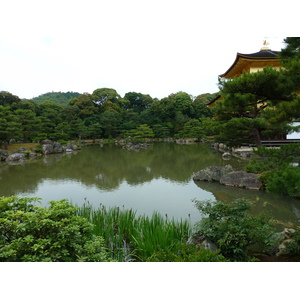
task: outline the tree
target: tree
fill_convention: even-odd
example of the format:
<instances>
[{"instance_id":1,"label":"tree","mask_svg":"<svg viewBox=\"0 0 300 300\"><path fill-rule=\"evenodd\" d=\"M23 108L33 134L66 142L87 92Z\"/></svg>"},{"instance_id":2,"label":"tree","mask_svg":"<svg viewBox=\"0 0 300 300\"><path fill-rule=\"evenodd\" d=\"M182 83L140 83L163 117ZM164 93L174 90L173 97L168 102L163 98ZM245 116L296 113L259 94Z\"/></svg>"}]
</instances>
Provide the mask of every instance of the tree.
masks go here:
<instances>
[{"instance_id":1,"label":"tree","mask_svg":"<svg viewBox=\"0 0 300 300\"><path fill-rule=\"evenodd\" d=\"M115 137L119 134L119 130L121 122L120 114L116 112L112 111L106 111L100 115L100 121L101 127L103 131L103 136L107 138L114 137Z\"/></svg>"},{"instance_id":2,"label":"tree","mask_svg":"<svg viewBox=\"0 0 300 300\"><path fill-rule=\"evenodd\" d=\"M195 119L192 119L190 120L184 124L183 129L178 132L178 137L185 138L197 138L199 141L204 135L204 130L202 125L200 121Z\"/></svg>"},{"instance_id":3,"label":"tree","mask_svg":"<svg viewBox=\"0 0 300 300\"><path fill-rule=\"evenodd\" d=\"M146 109L148 109L153 101L152 97L148 95L143 94L134 92L130 92L125 94L124 99L127 99L129 102L127 106L128 109L132 108L134 112L139 112L139 113Z\"/></svg>"},{"instance_id":4,"label":"tree","mask_svg":"<svg viewBox=\"0 0 300 300\"><path fill-rule=\"evenodd\" d=\"M10 93L5 91L1 91L0 94L0 105L5 106L9 106L13 104L14 103L20 103L21 101L18 96L13 95Z\"/></svg>"},{"instance_id":5,"label":"tree","mask_svg":"<svg viewBox=\"0 0 300 300\"><path fill-rule=\"evenodd\" d=\"M25 143L26 143L31 140L32 141L37 134L40 128L40 120L32 110L28 109L18 109L14 112L17 117L17 121L19 124L22 137L21 137Z\"/></svg>"},{"instance_id":6,"label":"tree","mask_svg":"<svg viewBox=\"0 0 300 300\"><path fill-rule=\"evenodd\" d=\"M120 96L115 89L107 88L101 88L99 89L94 90L92 94L94 103L99 106L103 105L105 101L109 101L116 104L121 97Z\"/></svg>"},{"instance_id":7,"label":"tree","mask_svg":"<svg viewBox=\"0 0 300 300\"><path fill-rule=\"evenodd\" d=\"M0 197L0 261L5 262L64 262L87 261L110 261L104 247L104 241L102 237L97 237L92 234L93 226L87 219L75 215L78 209L70 204L65 200L55 201L51 201L48 208L35 205L33 204L39 200L36 198Z\"/></svg>"},{"instance_id":8,"label":"tree","mask_svg":"<svg viewBox=\"0 0 300 300\"><path fill-rule=\"evenodd\" d=\"M40 119L39 134L38 134L41 138L44 137L50 139L57 139L57 134L56 129L58 125L62 122L61 113L63 107L60 105L50 101L44 101L43 103L38 106L38 118Z\"/></svg>"},{"instance_id":9,"label":"tree","mask_svg":"<svg viewBox=\"0 0 300 300\"><path fill-rule=\"evenodd\" d=\"M84 118L90 116L96 112L97 110L93 101L93 97L89 94L87 93L83 93L85 94L80 95L76 98L71 99L69 103L69 105L73 106L77 106L79 109L79 114L78 112L79 117L83 119Z\"/></svg>"},{"instance_id":10,"label":"tree","mask_svg":"<svg viewBox=\"0 0 300 300\"><path fill-rule=\"evenodd\" d=\"M150 138L154 137L154 134L152 129L146 124L141 124L143 125L140 125L135 129L130 130L127 134L128 135L132 137L133 137L134 140L142 140L146 138Z\"/></svg>"},{"instance_id":11,"label":"tree","mask_svg":"<svg viewBox=\"0 0 300 300\"><path fill-rule=\"evenodd\" d=\"M4 144L5 148L5 150L7 150L7 146L10 139L20 139L21 137L21 129L18 123L17 117L11 112L9 107L7 106L1 106L0 104L0 142Z\"/></svg>"},{"instance_id":12,"label":"tree","mask_svg":"<svg viewBox=\"0 0 300 300\"><path fill-rule=\"evenodd\" d=\"M215 111L216 119L220 126L220 130L219 139L223 140L230 139L231 144L239 144L245 140L253 140L257 146L261 144L261 134L265 129L272 130L272 125L267 119L263 117L263 112L267 107L271 107L275 108L278 104L284 101L293 101L294 84L288 75L282 70L278 71L269 66L260 71L255 73L244 72L241 76L228 81L220 80L219 84L224 100L218 102ZM277 131L280 124L276 124ZM282 133L285 133L283 128Z\"/></svg>"}]
</instances>

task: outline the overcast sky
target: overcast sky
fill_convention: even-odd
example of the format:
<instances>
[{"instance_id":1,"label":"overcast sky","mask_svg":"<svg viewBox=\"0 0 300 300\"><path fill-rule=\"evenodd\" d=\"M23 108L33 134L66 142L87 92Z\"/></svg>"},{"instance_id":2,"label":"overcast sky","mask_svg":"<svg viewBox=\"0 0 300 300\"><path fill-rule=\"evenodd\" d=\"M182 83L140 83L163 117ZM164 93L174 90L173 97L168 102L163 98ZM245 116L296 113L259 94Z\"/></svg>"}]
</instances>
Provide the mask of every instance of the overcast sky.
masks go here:
<instances>
[{"instance_id":1,"label":"overcast sky","mask_svg":"<svg viewBox=\"0 0 300 300\"><path fill-rule=\"evenodd\" d=\"M271 50L279 50L285 46L281 43L288 34L282 28L282 21L270 22L266 13L267 4L260 4L260 10L254 4L251 8L241 7L238 1L211 1L203 5L203 1L187 0L181 1L171 0L149 0L67 1L63 0L55 1L11 0L1 4L0 67L0 90L8 91L22 98L31 98L47 92L56 91L66 92L68 91L92 93L95 89L104 87L113 88L122 96L127 92L133 91L151 95L160 99L178 91L183 91L195 96L207 92L212 93L217 91L218 75L223 73L232 65L237 53L251 53L259 51L265 38L269 42Z\"/></svg>"}]
</instances>

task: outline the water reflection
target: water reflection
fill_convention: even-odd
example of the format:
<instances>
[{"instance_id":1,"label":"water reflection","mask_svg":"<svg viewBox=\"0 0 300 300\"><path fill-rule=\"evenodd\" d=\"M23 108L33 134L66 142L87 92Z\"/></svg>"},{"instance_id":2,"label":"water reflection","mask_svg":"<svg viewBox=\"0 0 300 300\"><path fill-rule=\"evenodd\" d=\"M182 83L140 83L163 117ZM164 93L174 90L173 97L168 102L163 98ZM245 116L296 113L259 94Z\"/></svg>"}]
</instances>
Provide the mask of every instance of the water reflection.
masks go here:
<instances>
[{"instance_id":1,"label":"water reflection","mask_svg":"<svg viewBox=\"0 0 300 300\"><path fill-rule=\"evenodd\" d=\"M293 227L299 225L300 217L300 201L294 198L288 197L282 197L282 196L262 191L248 190L240 188L229 187L221 185L215 182L200 182L198 181L194 183L201 189L211 192L218 200L229 202L233 200L231 199L244 198L250 200L253 204L253 212L256 214L261 213L262 211L276 219L278 223L277 228Z\"/></svg>"},{"instance_id":2,"label":"water reflection","mask_svg":"<svg viewBox=\"0 0 300 300\"><path fill-rule=\"evenodd\" d=\"M225 187L215 183L200 182L194 183L192 179L193 173L212 165L222 166L228 164L241 169L245 163L236 159L224 161L220 154L216 154L205 144L181 145L170 143L156 143L146 150L134 151L128 151L114 145L94 146L89 146L78 152L70 154L58 154L46 156L16 165L0 164L0 195L4 196L17 195L36 196L41 197L46 201L67 198L79 205L83 204L85 197L97 205L101 203L111 206L124 206L151 215L154 210L176 217L186 217L190 214L195 220L199 217L199 213L191 202L192 199L203 200L215 200L230 201L237 198L244 197L248 198L255 203L254 210L258 212L264 209L277 218L282 226L288 227L292 224L298 224L300 208L300 201L267 194L262 192Z\"/></svg>"}]
</instances>

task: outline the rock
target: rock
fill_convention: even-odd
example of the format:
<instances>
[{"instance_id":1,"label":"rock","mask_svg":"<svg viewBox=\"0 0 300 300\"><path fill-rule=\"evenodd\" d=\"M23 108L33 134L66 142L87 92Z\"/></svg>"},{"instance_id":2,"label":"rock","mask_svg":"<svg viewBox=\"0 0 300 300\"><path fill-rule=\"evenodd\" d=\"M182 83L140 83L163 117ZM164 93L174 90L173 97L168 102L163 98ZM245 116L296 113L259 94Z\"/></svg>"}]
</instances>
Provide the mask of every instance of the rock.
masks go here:
<instances>
[{"instance_id":1,"label":"rock","mask_svg":"<svg viewBox=\"0 0 300 300\"><path fill-rule=\"evenodd\" d=\"M294 234L296 230L292 228L284 228L283 232L282 232L286 238L291 238L293 234L293 232Z\"/></svg>"},{"instance_id":2,"label":"rock","mask_svg":"<svg viewBox=\"0 0 300 300\"><path fill-rule=\"evenodd\" d=\"M73 150L72 144L70 143L69 142L66 146L67 151L69 148L69 150Z\"/></svg>"},{"instance_id":3,"label":"rock","mask_svg":"<svg viewBox=\"0 0 300 300\"><path fill-rule=\"evenodd\" d=\"M43 145L46 144L51 144L52 146L53 142L52 140L44 140L39 143Z\"/></svg>"},{"instance_id":4,"label":"rock","mask_svg":"<svg viewBox=\"0 0 300 300\"><path fill-rule=\"evenodd\" d=\"M187 244L201 245L202 246L206 249L209 249L210 251L214 251L218 250L217 246L208 238L204 236L199 234L200 233L195 233L188 239Z\"/></svg>"},{"instance_id":5,"label":"rock","mask_svg":"<svg viewBox=\"0 0 300 300\"><path fill-rule=\"evenodd\" d=\"M226 160L231 158L233 156L228 152L226 152L222 154L222 158Z\"/></svg>"},{"instance_id":6,"label":"rock","mask_svg":"<svg viewBox=\"0 0 300 300\"><path fill-rule=\"evenodd\" d=\"M0 149L0 156L4 156L7 157L8 156L8 152Z\"/></svg>"},{"instance_id":7,"label":"rock","mask_svg":"<svg viewBox=\"0 0 300 300\"><path fill-rule=\"evenodd\" d=\"M258 180L259 174L249 173L247 173L243 171L234 171L227 174L223 175L221 179L220 180L220 184L227 186L231 186L236 187L249 189L258 190L260 189L262 185L260 181Z\"/></svg>"},{"instance_id":8,"label":"rock","mask_svg":"<svg viewBox=\"0 0 300 300\"><path fill-rule=\"evenodd\" d=\"M25 159L26 155L25 153L16 153L9 155L6 159L6 161L21 161Z\"/></svg>"},{"instance_id":9,"label":"rock","mask_svg":"<svg viewBox=\"0 0 300 300\"><path fill-rule=\"evenodd\" d=\"M199 172L196 173L193 178L194 181L217 181L219 182L222 177L227 174L234 171L234 170L231 165L230 165L223 166L211 166L199 171Z\"/></svg>"},{"instance_id":10,"label":"rock","mask_svg":"<svg viewBox=\"0 0 300 300\"><path fill-rule=\"evenodd\" d=\"M59 153L63 152L63 149L61 144L57 142L54 142L53 145L53 153Z\"/></svg>"},{"instance_id":11,"label":"rock","mask_svg":"<svg viewBox=\"0 0 300 300\"><path fill-rule=\"evenodd\" d=\"M53 153L53 144L49 143L48 144L46 143L47 144L42 144L42 151L44 155L51 154Z\"/></svg>"}]
</instances>

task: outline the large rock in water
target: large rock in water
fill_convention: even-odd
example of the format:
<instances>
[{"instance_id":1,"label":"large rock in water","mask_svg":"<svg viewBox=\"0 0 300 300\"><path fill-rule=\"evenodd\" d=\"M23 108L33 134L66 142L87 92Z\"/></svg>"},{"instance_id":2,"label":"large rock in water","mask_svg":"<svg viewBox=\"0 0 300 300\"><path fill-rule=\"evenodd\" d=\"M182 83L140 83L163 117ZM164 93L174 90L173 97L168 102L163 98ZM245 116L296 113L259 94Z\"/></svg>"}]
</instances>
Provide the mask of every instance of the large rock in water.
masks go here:
<instances>
[{"instance_id":1,"label":"large rock in water","mask_svg":"<svg viewBox=\"0 0 300 300\"><path fill-rule=\"evenodd\" d=\"M25 159L26 154L24 153L15 153L10 155L9 155L6 160L7 162L10 161L21 161Z\"/></svg>"},{"instance_id":2,"label":"large rock in water","mask_svg":"<svg viewBox=\"0 0 300 300\"><path fill-rule=\"evenodd\" d=\"M53 153L53 144L49 144L51 143L47 144L42 144L42 151L44 155L51 154Z\"/></svg>"},{"instance_id":3,"label":"large rock in water","mask_svg":"<svg viewBox=\"0 0 300 300\"><path fill-rule=\"evenodd\" d=\"M249 173L247 173L243 171L235 171L229 173L222 176L220 180L220 184L224 184L222 185L237 187L258 190L261 188L262 183L258 180L259 174Z\"/></svg>"},{"instance_id":4,"label":"large rock in water","mask_svg":"<svg viewBox=\"0 0 300 300\"><path fill-rule=\"evenodd\" d=\"M225 166L211 166L199 171L194 175L193 180L198 181L217 181L219 182L222 177L227 174L234 171L234 170L231 165L227 165Z\"/></svg>"}]
</instances>

